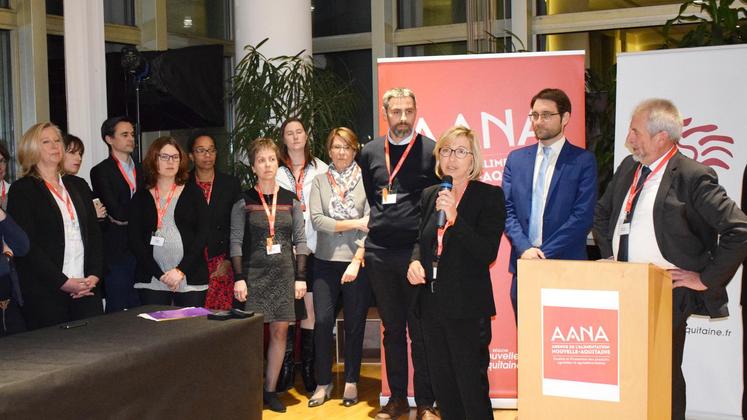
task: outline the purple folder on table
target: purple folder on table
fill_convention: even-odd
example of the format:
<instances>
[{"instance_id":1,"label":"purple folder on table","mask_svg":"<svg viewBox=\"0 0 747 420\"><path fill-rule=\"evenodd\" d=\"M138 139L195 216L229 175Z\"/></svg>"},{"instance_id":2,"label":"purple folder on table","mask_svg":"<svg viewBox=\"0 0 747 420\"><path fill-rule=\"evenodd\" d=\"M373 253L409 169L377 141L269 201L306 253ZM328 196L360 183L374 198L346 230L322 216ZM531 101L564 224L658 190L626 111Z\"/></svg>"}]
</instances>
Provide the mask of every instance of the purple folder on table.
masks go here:
<instances>
[{"instance_id":1,"label":"purple folder on table","mask_svg":"<svg viewBox=\"0 0 747 420\"><path fill-rule=\"evenodd\" d=\"M140 317L158 322L172 320L195 317L201 316L205 316L213 312L201 307L187 307L179 309L159 311L148 313L144 313L137 315Z\"/></svg>"}]
</instances>

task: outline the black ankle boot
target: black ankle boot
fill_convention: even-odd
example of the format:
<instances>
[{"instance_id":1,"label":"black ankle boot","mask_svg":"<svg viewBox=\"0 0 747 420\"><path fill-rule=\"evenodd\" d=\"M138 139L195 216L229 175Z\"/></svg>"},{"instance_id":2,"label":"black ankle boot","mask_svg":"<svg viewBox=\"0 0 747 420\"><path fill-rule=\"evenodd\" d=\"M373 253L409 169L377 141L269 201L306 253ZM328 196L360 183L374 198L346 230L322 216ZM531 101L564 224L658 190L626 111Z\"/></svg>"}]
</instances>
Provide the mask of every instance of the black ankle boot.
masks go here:
<instances>
[{"instance_id":1,"label":"black ankle boot","mask_svg":"<svg viewBox=\"0 0 747 420\"><path fill-rule=\"evenodd\" d=\"M301 328L301 368L304 385L305 390L309 393L313 392L316 388L316 384L314 372L314 329L305 329Z\"/></svg>"},{"instance_id":2,"label":"black ankle boot","mask_svg":"<svg viewBox=\"0 0 747 420\"><path fill-rule=\"evenodd\" d=\"M295 329L295 325L290 325L288 328L285 354L279 375L276 387L276 392L283 392L288 390L295 383L295 362L294 357Z\"/></svg>"},{"instance_id":3,"label":"black ankle boot","mask_svg":"<svg viewBox=\"0 0 747 420\"><path fill-rule=\"evenodd\" d=\"M282 413L286 412L286 408L284 405L279 399L276 392L270 392L263 389L263 403L272 411Z\"/></svg>"}]
</instances>

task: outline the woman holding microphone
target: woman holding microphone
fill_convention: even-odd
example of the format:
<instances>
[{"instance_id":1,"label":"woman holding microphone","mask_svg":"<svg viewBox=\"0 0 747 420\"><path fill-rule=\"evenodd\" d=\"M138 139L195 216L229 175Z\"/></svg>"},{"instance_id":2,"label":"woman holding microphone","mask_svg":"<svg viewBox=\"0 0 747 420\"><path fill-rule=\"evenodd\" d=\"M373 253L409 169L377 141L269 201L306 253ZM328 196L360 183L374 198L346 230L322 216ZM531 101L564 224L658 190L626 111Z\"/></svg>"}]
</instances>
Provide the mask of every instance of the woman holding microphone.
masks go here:
<instances>
[{"instance_id":1,"label":"woman holding microphone","mask_svg":"<svg viewBox=\"0 0 747 420\"><path fill-rule=\"evenodd\" d=\"M434 152L436 159L436 174L445 182L425 189L421 199L422 213L418 242L414 247L407 277L411 284L419 286L417 305L422 321L428 367L439 408L444 419L492 419L487 372L489 361L488 347L491 340L490 317L496 314L489 270L490 265L496 258L505 222L504 192L498 187L478 181L481 174L482 160L479 147L471 130L458 125L445 132L437 142Z\"/></svg>"}]
</instances>

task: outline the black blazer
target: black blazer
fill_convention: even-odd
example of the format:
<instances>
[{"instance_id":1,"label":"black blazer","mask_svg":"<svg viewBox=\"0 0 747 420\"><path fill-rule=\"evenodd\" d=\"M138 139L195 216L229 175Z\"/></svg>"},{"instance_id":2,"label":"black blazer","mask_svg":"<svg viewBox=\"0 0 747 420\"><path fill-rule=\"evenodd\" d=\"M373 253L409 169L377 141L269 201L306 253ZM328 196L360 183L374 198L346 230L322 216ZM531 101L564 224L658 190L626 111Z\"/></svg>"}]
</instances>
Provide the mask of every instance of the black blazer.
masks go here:
<instances>
[{"instance_id":1,"label":"black blazer","mask_svg":"<svg viewBox=\"0 0 747 420\"><path fill-rule=\"evenodd\" d=\"M208 256L210 258L224 254L228 257L229 249L230 223L232 206L241 199L241 189L239 181L236 177L215 171L210 202L208 205L208 222L209 230L207 242ZM195 175L194 170L190 172L190 182L195 183ZM203 191L198 187L201 193Z\"/></svg>"},{"instance_id":2,"label":"black blazer","mask_svg":"<svg viewBox=\"0 0 747 420\"><path fill-rule=\"evenodd\" d=\"M12 184L8 194L8 212L26 233L30 243L29 252L24 256L16 258L17 267L24 295L58 291L68 278L62 271L64 259L65 240L62 214L52 194L41 179L33 176L27 175ZM94 275L101 279L103 268L102 239L90 191L84 179L70 175L64 175L62 180L70 196L78 216L84 248L84 276Z\"/></svg>"},{"instance_id":3,"label":"black blazer","mask_svg":"<svg viewBox=\"0 0 747 420\"><path fill-rule=\"evenodd\" d=\"M177 266L187 277L187 283L191 285L200 285L208 283L208 275L207 264L203 256L208 232L207 226L208 209L201 190L192 182L187 182L175 204L174 213L175 222L181 236L184 256ZM131 201L129 217L129 246L136 258L137 264L136 282L149 283L151 277L160 278L164 273L160 268L153 257L153 247L150 243L152 235L156 230L157 222L157 212L154 199L149 190L142 188L136 192Z\"/></svg>"},{"instance_id":4,"label":"black blazer","mask_svg":"<svg viewBox=\"0 0 747 420\"><path fill-rule=\"evenodd\" d=\"M458 206L458 214L454 225L447 229L444 238L443 252L439 262L435 296L445 318L455 319L478 318L496 315L489 267L496 258L505 225L506 214L504 196L502 189L479 181L470 181ZM411 261L419 260L425 270L427 283L432 280L432 265L436 244L436 218L435 203L440 185L434 185L423 190L421 203L422 213L418 241L414 246ZM419 293L430 293L425 285L420 287Z\"/></svg>"},{"instance_id":5,"label":"black blazer","mask_svg":"<svg viewBox=\"0 0 747 420\"><path fill-rule=\"evenodd\" d=\"M129 186L119 170L117 163L111 155L91 169L90 174L94 197L98 197L106 208L109 216L119 221L128 222L129 208L131 199ZM127 246L127 226L122 226L112 223L108 218L101 224L104 232L104 251L107 262L117 262L131 254ZM139 191L143 186L143 174L139 164L135 162L136 174L136 186Z\"/></svg>"},{"instance_id":6,"label":"black blazer","mask_svg":"<svg viewBox=\"0 0 747 420\"><path fill-rule=\"evenodd\" d=\"M716 173L710 168L680 154L675 153L664 172L655 200L653 212L655 235L658 247L665 259L680 268L700 273L702 282L709 288L705 291L698 292L688 289L700 303L696 313L713 317L723 317L728 315L726 286L747 254L747 217L727 195L723 187L719 185ZM603 258L612 257L612 241L615 227L638 164L629 156L620 164L604 194L597 204L593 231Z\"/></svg>"}]
</instances>

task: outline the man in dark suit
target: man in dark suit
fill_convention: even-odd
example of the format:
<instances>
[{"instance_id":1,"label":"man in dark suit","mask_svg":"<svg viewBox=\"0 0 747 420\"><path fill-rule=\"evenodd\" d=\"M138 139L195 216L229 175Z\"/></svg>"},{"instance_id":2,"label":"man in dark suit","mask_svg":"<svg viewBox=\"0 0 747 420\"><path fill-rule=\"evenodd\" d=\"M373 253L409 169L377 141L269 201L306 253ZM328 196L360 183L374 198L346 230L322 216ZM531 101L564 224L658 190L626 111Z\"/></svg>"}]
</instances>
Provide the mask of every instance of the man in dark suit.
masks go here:
<instances>
[{"instance_id":1,"label":"man in dark suit","mask_svg":"<svg viewBox=\"0 0 747 420\"><path fill-rule=\"evenodd\" d=\"M133 287L135 274L135 259L127 245L127 229L130 198L143 184L142 172L139 165L130 156L135 146L135 137L134 124L128 117L118 116L107 119L102 125L101 132L102 138L109 148L110 156L92 168L90 174L94 196L99 198L107 209L108 217L103 226L106 270L104 277L104 288L106 295L106 312L115 312L140 305L138 296Z\"/></svg>"},{"instance_id":2,"label":"man in dark suit","mask_svg":"<svg viewBox=\"0 0 747 420\"><path fill-rule=\"evenodd\" d=\"M603 257L624 261L652 263L669 270L673 285L672 374L672 419L685 419L685 382L681 368L688 318L692 313L718 318L728 316L726 286L747 254L747 217L727 195L713 170L679 153L677 147L682 129L682 119L676 107L667 99L650 99L640 104L633 114L625 144L633 152L619 166L605 193L597 205L594 223L594 234Z\"/></svg>"},{"instance_id":3,"label":"man in dark suit","mask_svg":"<svg viewBox=\"0 0 747 420\"><path fill-rule=\"evenodd\" d=\"M532 98L530 116L534 133L539 143L510 152L505 166L502 185L505 194L507 215L505 232L512 245L509 270L514 274L510 293L515 316L517 318L517 259L553 259L584 260L588 258L586 251L586 238L591 228L596 197L597 181L596 163L593 154L572 144L565 138L564 131L571 117L571 104L567 95L561 89L544 89Z\"/></svg>"}]
</instances>

